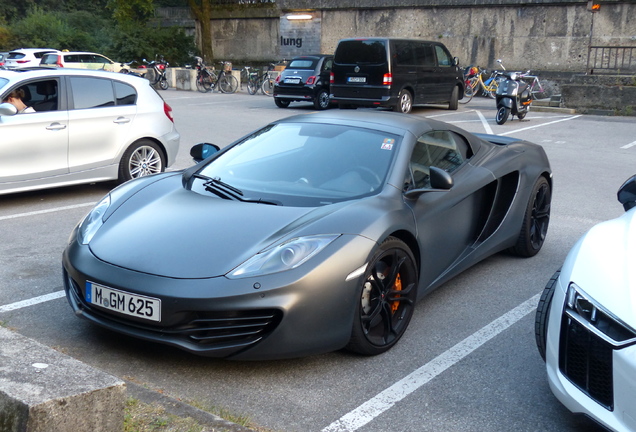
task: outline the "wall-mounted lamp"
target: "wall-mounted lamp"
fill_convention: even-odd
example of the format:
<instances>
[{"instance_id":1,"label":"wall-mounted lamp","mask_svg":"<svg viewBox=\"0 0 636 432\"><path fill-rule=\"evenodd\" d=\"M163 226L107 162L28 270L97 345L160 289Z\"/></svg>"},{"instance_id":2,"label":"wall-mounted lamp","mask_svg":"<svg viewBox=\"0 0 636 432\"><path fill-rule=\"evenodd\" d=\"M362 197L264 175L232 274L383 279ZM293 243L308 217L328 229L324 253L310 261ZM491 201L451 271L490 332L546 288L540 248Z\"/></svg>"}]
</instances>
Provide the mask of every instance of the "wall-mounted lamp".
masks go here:
<instances>
[{"instance_id":1,"label":"wall-mounted lamp","mask_svg":"<svg viewBox=\"0 0 636 432\"><path fill-rule=\"evenodd\" d=\"M313 16L310 14L289 14L285 17L289 20L309 20L313 19Z\"/></svg>"}]
</instances>

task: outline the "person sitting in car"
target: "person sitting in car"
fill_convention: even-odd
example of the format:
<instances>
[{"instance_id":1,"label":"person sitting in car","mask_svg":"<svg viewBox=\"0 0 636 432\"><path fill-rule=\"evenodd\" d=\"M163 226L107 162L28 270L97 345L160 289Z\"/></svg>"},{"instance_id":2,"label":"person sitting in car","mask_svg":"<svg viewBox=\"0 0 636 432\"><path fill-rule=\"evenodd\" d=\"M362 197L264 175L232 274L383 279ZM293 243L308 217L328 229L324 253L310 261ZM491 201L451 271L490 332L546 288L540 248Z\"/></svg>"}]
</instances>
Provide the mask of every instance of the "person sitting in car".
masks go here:
<instances>
[{"instance_id":1,"label":"person sitting in car","mask_svg":"<svg viewBox=\"0 0 636 432\"><path fill-rule=\"evenodd\" d=\"M13 105L17 108L18 113L33 113L36 111L31 107L27 106L23 101L25 97L25 93L23 89L16 89L11 92L4 98L3 102L7 102Z\"/></svg>"}]
</instances>

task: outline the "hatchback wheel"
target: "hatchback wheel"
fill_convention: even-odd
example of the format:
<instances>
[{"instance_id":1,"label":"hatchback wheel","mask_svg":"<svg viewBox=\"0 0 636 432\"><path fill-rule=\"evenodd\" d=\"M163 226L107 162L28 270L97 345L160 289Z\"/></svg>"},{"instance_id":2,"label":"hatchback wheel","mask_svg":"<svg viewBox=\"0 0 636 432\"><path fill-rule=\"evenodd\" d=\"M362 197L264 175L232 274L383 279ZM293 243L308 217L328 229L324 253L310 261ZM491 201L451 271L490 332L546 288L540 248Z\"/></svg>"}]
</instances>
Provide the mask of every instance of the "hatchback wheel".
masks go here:
<instances>
[{"instance_id":1,"label":"hatchback wheel","mask_svg":"<svg viewBox=\"0 0 636 432\"><path fill-rule=\"evenodd\" d=\"M397 238L389 237L379 247L370 261L360 288L358 292L351 338L346 349L359 354L368 355L375 355L385 352L394 346L406 331L414 310L417 291L418 277L414 256L406 244Z\"/></svg>"},{"instance_id":2,"label":"hatchback wheel","mask_svg":"<svg viewBox=\"0 0 636 432\"><path fill-rule=\"evenodd\" d=\"M328 108L329 106L329 95L327 91L323 89L324 90L320 90L314 99L313 104L314 102L314 108L318 110L323 110Z\"/></svg>"},{"instance_id":3,"label":"hatchback wheel","mask_svg":"<svg viewBox=\"0 0 636 432\"><path fill-rule=\"evenodd\" d=\"M124 182L128 180L162 172L165 170L165 157L162 151L157 144L149 140L143 139L138 141L129 147L124 154L121 160L119 168L119 181Z\"/></svg>"}]
</instances>

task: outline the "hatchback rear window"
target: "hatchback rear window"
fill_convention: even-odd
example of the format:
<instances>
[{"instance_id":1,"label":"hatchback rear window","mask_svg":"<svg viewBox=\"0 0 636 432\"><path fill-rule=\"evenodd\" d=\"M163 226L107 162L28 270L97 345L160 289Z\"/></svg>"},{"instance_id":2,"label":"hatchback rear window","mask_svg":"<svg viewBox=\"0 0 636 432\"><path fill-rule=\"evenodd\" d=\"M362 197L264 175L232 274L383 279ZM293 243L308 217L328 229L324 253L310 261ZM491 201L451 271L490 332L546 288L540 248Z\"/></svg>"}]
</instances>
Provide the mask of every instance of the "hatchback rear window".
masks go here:
<instances>
[{"instance_id":1,"label":"hatchback rear window","mask_svg":"<svg viewBox=\"0 0 636 432\"><path fill-rule=\"evenodd\" d=\"M334 63L341 64L379 64L386 63L387 59L385 42L380 40L349 40L340 42L336 50Z\"/></svg>"},{"instance_id":2,"label":"hatchback rear window","mask_svg":"<svg viewBox=\"0 0 636 432\"><path fill-rule=\"evenodd\" d=\"M315 66L317 62L310 59L301 59L303 60L297 59L299 60L292 60L292 61L288 67L290 69L311 69L311 70L315 69Z\"/></svg>"},{"instance_id":3,"label":"hatchback rear window","mask_svg":"<svg viewBox=\"0 0 636 432\"><path fill-rule=\"evenodd\" d=\"M12 52L8 54L8 59L20 59L25 57L25 54L18 52Z\"/></svg>"}]
</instances>

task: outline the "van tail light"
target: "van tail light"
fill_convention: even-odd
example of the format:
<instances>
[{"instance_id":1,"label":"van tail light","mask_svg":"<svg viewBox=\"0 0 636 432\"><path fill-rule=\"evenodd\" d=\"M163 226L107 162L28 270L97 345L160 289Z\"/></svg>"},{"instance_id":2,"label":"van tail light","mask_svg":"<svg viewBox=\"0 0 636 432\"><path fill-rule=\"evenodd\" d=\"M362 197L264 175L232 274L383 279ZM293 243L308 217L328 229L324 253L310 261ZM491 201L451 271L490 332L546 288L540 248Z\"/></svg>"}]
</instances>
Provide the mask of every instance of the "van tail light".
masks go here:
<instances>
[{"instance_id":1,"label":"van tail light","mask_svg":"<svg viewBox=\"0 0 636 432\"><path fill-rule=\"evenodd\" d=\"M334 84L335 83L335 79L334 74L333 72L330 72L330 84Z\"/></svg>"},{"instance_id":2,"label":"van tail light","mask_svg":"<svg viewBox=\"0 0 636 432\"><path fill-rule=\"evenodd\" d=\"M316 82L317 78L316 76L311 76L307 79L306 84L308 85L312 85Z\"/></svg>"},{"instance_id":3,"label":"van tail light","mask_svg":"<svg viewBox=\"0 0 636 432\"><path fill-rule=\"evenodd\" d=\"M164 111L165 115L169 118L170 122L171 120L174 124L174 119L172 115L172 109L164 100Z\"/></svg>"},{"instance_id":4,"label":"van tail light","mask_svg":"<svg viewBox=\"0 0 636 432\"><path fill-rule=\"evenodd\" d=\"M392 74L390 73L385 73L383 77L383 85L390 86L392 83Z\"/></svg>"}]
</instances>

